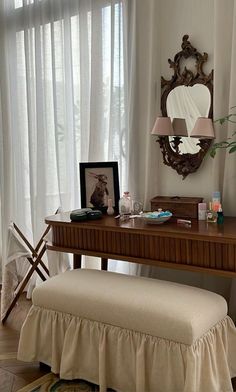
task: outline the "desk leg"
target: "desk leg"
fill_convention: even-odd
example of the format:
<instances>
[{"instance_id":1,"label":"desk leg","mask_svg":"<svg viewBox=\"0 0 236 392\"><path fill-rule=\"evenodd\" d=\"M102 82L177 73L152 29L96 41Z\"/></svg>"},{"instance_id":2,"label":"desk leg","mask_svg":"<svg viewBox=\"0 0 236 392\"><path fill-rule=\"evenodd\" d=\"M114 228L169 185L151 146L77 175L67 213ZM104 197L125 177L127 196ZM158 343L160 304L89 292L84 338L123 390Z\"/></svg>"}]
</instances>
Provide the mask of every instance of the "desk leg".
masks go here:
<instances>
[{"instance_id":1,"label":"desk leg","mask_svg":"<svg viewBox=\"0 0 236 392\"><path fill-rule=\"evenodd\" d=\"M74 254L73 257L73 267L74 269L81 268L81 255L79 254Z\"/></svg>"},{"instance_id":2,"label":"desk leg","mask_svg":"<svg viewBox=\"0 0 236 392\"><path fill-rule=\"evenodd\" d=\"M108 259L106 258L101 258L101 269L103 270L107 270L108 264Z\"/></svg>"}]
</instances>

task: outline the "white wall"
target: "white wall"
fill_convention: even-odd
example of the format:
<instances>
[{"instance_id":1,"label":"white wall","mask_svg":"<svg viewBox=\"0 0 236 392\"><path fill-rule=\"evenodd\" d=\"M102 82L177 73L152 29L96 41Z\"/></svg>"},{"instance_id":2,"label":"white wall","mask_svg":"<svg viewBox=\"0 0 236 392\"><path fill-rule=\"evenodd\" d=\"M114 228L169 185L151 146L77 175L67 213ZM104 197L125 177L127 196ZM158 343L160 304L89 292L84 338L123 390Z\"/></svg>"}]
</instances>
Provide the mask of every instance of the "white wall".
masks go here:
<instances>
[{"instance_id":1,"label":"white wall","mask_svg":"<svg viewBox=\"0 0 236 392\"><path fill-rule=\"evenodd\" d=\"M209 73L213 67L213 51L214 41L213 28L214 0L160 0L159 14L156 19L160 24L160 63L161 75L168 79L174 74L169 67L168 58L173 59L175 54L181 50L182 36L188 33L191 44L201 52L208 52L208 61L203 69L205 73ZM185 180L172 169L160 162L159 173L159 183L157 193L161 195L196 196L204 197L207 201L211 198L212 192L217 189L213 189L212 175L214 161L208 156L203 162L201 166L196 173L189 175ZM160 146L156 144L157 150Z\"/></svg>"},{"instance_id":2,"label":"white wall","mask_svg":"<svg viewBox=\"0 0 236 392\"><path fill-rule=\"evenodd\" d=\"M159 55L160 66L157 70L156 77L159 81L161 76L167 79L171 78L173 72L169 67L168 58L174 59L174 55L181 50L182 36L188 33L190 42L201 53L205 52L208 53L208 61L203 69L205 73L209 73L214 67L213 65L214 51L214 4L215 0L156 0L159 5L156 16L156 20L159 25L159 35L157 44ZM158 184L156 184L156 194L170 196L176 195L181 196L198 196L203 197L207 202L211 199L214 188L214 183L213 168L216 163L210 156L206 157L201 166L196 173L189 175L185 180L172 169L162 163L162 156L159 155L158 166L151 166L151 176L158 176ZM229 279L215 276L208 276L200 273L159 268L152 268L151 272L152 276L161 279L177 281L183 283L201 287L217 292L227 298L229 294ZM152 144L156 144L156 149L158 155L160 151L159 144L154 139ZM156 115L160 114L160 109L158 100L157 99ZM152 0L147 0L147 5Z\"/></svg>"}]
</instances>

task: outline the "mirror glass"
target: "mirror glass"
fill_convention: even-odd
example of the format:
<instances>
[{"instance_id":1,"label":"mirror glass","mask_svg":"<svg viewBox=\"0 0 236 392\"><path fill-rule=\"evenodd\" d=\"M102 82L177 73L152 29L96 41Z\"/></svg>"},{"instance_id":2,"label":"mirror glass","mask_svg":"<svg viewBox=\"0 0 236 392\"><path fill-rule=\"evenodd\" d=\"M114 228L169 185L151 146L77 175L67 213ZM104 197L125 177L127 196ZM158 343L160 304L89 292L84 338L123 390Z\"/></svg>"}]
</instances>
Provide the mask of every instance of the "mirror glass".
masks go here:
<instances>
[{"instance_id":1,"label":"mirror glass","mask_svg":"<svg viewBox=\"0 0 236 392\"><path fill-rule=\"evenodd\" d=\"M173 72L171 79L166 79L162 75L161 80L161 112L163 117L178 118L184 118L186 122L186 127L188 131L188 136L179 137L175 136L171 138L167 136L159 136L158 140L163 156L163 163L176 171L184 179L190 174L197 171L209 149L212 141L211 139L196 139L189 136L191 133L198 117L206 117L213 118L213 69L209 74L205 74L203 67L209 57L206 52L201 53L190 44L189 37L186 33L182 39L181 50L175 54L174 59L168 59L169 66ZM178 131L186 134L186 128ZM182 122L176 122L177 126Z\"/></svg>"},{"instance_id":2,"label":"mirror glass","mask_svg":"<svg viewBox=\"0 0 236 392\"><path fill-rule=\"evenodd\" d=\"M188 132L189 136L193 128L198 117L208 117L211 104L211 97L209 89L205 85L201 84L196 84L192 86L186 86L182 85L178 86L171 90L167 97L166 107L167 109L167 114L173 121L173 118L184 118L186 122ZM195 154L200 150L200 146L196 144L200 141L198 139L187 137L182 137L179 146L179 154L190 153ZM173 138L174 137L170 137L170 143ZM169 144L172 146L172 143Z\"/></svg>"}]
</instances>

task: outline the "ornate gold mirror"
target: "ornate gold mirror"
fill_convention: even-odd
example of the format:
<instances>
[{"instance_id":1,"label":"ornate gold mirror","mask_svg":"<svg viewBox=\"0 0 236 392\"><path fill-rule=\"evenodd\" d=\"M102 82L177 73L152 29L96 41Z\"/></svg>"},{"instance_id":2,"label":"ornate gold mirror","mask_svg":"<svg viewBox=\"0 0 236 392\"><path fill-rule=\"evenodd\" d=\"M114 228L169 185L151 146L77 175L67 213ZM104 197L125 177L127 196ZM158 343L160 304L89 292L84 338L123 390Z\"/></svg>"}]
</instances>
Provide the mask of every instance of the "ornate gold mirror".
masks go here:
<instances>
[{"instance_id":1,"label":"ornate gold mirror","mask_svg":"<svg viewBox=\"0 0 236 392\"><path fill-rule=\"evenodd\" d=\"M185 119L186 128L186 137L172 136L159 136L158 140L163 154L163 162L177 171L177 173L183 176L183 180L188 174L195 172L201 164L204 157L210 146L212 140L208 138L203 138L197 139L190 136L196 122L199 117L208 118L212 119L213 113L213 69L208 76L203 72L203 66L208 58L208 54L199 52L193 47L188 39L189 35L184 35L182 41L182 50L175 55L174 60L167 59L174 73L171 79L167 80L162 77L161 82L162 93L161 98L161 109L163 117L170 117L172 121L175 119Z\"/></svg>"}]
</instances>

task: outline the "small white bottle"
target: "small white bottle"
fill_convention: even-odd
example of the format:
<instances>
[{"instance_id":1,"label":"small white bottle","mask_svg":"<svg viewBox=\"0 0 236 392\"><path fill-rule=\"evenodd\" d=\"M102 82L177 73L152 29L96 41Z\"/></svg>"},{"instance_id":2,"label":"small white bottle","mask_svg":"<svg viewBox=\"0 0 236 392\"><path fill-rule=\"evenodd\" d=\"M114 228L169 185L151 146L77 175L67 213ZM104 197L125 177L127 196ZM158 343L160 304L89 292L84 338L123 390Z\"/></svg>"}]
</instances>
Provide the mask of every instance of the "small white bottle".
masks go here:
<instances>
[{"instance_id":1,"label":"small white bottle","mask_svg":"<svg viewBox=\"0 0 236 392\"><path fill-rule=\"evenodd\" d=\"M123 196L119 201L119 212L120 216L124 215L128 215L131 214L131 199L129 193L130 192L124 192Z\"/></svg>"},{"instance_id":2,"label":"small white bottle","mask_svg":"<svg viewBox=\"0 0 236 392\"><path fill-rule=\"evenodd\" d=\"M110 198L108 199L108 203L107 214L109 215L113 215L114 213L114 209L112 205L112 199Z\"/></svg>"}]
</instances>

